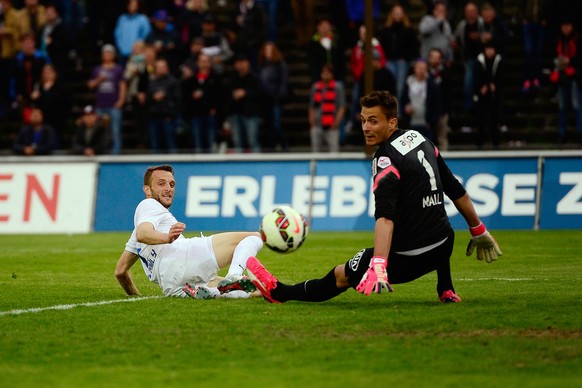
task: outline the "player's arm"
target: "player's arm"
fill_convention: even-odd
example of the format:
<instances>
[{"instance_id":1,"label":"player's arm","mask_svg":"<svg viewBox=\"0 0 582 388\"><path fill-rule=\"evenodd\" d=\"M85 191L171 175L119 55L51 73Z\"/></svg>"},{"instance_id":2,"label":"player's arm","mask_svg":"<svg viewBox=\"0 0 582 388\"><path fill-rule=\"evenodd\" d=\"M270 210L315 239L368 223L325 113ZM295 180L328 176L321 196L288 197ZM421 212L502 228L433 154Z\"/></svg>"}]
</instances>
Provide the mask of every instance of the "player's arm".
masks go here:
<instances>
[{"instance_id":1,"label":"player's arm","mask_svg":"<svg viewBox=\"0 0 582 388\"><path fill-rule=\"evenodd\" d=\"M389 283L387 274L388 258L394 226L393 221L383 217L381 217L376 220L374 232L374 255L370 261L369 268L360 281L355 290L368 296L373 292L380 293L385 287L387 291L392 292L393 290Z\"/></svg>"},{"instance_id":2,"label":"player's arm","mask_svg":"<svg viewBox=\"0 0 582 388\"><path fill-rule=\"evenodd\" d=\"M133 281L131 274L130 269L135 263L138 259L138 255L134 253L124 250L119 259L117 263L115 271L115 275L118 281L122 287L128 295L138 295L140 294L138 289Z\"/></svg>"},{"instance_id":3,"label":"player's arm","mask_svg":"<svg viewBox=\"0 0 582 388\"><path fill-rule=\"evenodd\" d=\"M466 193L458 199L453 200L453 203L459 212L463 217L470 228L473 228L482 223L477 213L474 208L473 204L468 194Z\"/></svg>"},{"instance_id":4,"label":"player's arm","mask_svg":"<svg viewBox=\"0 0 582 388\"><path fill-rule=\"evenodd\" d=\"M173 224L168 233L164 233L156 230L153 224L149 222L143 222L138 225L136 232L136 237L137 241L144 244L151 245L166 244L171 243L177 239L182 233L185 229L186 225L180 222Z\"/></svg>"},{"instance_id":5,"label":"player's arm","mask_svg":"<svg viewBox=\"0 0 582 388\"><path fill-rule=\"evenodd\" d=\"M466 255L470 256L476 248L477 259L484 260L489 263L496 260L502 253L495 239L487 230L485 226L481 221L475 210L472 202L468 194L467 193L452 202L468 224L471 235L471 239L467 247Z\"/></svg>"},{"instance_id":6,"label":"player's arm","mask_svg":"<svg viewBox=\"0 0 582 388\"><path fill-rule=\"evenodd\" d=\"M376 220L374 232L374 256L379 256L387 258L389 254L394 227L393 221L383 217Z\"/></svg>"}]
</instances>

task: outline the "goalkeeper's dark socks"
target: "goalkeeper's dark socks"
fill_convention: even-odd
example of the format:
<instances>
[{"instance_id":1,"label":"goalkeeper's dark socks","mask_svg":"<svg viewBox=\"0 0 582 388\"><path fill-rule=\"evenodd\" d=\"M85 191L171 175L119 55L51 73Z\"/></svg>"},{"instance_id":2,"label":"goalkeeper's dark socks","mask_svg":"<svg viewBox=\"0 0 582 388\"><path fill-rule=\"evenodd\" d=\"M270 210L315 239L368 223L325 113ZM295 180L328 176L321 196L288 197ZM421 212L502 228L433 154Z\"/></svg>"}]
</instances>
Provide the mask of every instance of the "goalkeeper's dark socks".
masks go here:
<instances>
[{"instance_id":1,"label":"goalkeeper's dark socks","mask_svg":"<svg viewBox=\"0 0 582 388\"><path fill-rule=\"evenodd\" d=\"M277 287L271 291L271 296L276 300L282 302L293 300L312 302L322 302L333 298L347 290L347 288L341 289L336 286L336 282L334 270L333 268L324 278L308 280L294 285L288 285L278 282Z\"/></svg>"}]
</instances>

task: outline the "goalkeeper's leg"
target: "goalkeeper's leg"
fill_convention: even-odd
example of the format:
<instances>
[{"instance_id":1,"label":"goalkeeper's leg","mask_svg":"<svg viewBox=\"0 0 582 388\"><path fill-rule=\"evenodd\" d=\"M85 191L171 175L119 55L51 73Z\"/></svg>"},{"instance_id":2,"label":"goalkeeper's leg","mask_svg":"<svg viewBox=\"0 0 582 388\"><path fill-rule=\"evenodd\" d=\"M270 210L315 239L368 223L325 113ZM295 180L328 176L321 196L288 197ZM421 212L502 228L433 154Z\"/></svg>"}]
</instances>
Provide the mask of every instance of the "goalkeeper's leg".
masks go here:
<instances>
[{"instance_id":1,"label":"goalkeeper's leg","mask_svg":"<svg viewBox=\"0 0 582 388\"><path fill-rule=\"evenodd\" d=\"M293 300L311 302L322 302L334 298L347 290L350 286L338 287L336 276L336 271L340 266L343 271L344 264L331 270L328 274L321 278L308 280L303 282L292 285L288 285L278 282L277 287L271 291L271 295L276 301L283 302Z\"/></svg>"}]
</instances>

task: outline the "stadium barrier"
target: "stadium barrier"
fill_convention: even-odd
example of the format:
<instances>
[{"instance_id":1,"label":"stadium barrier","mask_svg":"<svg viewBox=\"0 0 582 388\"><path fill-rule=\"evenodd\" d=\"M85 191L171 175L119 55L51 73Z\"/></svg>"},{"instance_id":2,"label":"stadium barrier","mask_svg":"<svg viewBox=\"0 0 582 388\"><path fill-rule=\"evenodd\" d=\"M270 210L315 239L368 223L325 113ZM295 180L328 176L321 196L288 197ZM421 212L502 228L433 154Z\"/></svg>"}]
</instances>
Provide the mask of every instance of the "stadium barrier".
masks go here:
<instances>
[{"instance_id":1,"label":"stadium barrier","mask_svg":"<svg viewBox=\"0 0 582 388\"><path fill-rule=\"evenodd\" d=\"M147 155L102 156L94 158L71 156L33 157L0 157L0 233L87 233L93 231L130 231L133 227L133 214L136 206L143 197L143 173L148 166L169 163L175 167L177 186L172 213L192 231L256 230L263 214L282 204L293 206L306 215L313 230L330 231L371 230L374 224L370 158L361 153L315 154L308 153L288 154ZM484 222L492 229L582 229L582 151L528 151L516 152L491 151L487 152L449 152L444 155L451 169L465 186ZM448 198L426 197L426 207L443 201L455 229L467 227Z\"/></svg>"}]
</instances>

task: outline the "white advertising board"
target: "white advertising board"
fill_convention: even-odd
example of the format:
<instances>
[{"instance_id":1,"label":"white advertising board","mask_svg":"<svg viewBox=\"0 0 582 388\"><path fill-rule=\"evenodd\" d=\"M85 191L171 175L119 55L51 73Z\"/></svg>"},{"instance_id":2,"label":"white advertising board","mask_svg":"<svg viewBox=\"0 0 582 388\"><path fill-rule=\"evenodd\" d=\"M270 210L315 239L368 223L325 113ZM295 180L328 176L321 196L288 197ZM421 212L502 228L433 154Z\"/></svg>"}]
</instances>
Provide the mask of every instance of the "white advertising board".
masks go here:
<instances>
[{"instance_id":1,"label":"white advertising board","mask_svg":"<svg viewBox=\"0 0 582 388\"><path fill-rule=\"evenodd\" d=\"M57 233L89 233L92 229L93 213L95 198L97 163L1 163L0 168L0 234Z\"/></svg>"}]
</instances>

